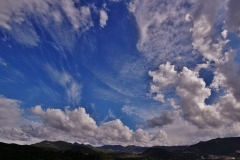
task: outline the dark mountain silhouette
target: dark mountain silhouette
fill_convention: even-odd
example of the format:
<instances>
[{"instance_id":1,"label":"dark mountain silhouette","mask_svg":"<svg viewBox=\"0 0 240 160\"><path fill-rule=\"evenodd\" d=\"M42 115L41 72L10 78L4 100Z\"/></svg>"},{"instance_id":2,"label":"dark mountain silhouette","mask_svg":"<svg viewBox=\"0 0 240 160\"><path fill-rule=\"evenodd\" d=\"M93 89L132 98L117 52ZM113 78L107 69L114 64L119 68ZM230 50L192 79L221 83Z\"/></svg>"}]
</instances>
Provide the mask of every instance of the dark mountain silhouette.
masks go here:
<instances>
[{"instance_id":1,"label":"dark mountain silhouette","mask_svg":"<svg viewBox=\"0 0 240 160\"><path fill-rule=\"evenodd\" d=\"M27 150L30 152L38 151L42 151L43 150L39 148L34 146L26 145L9 144L8 144L0 142L0 150L3 151L10 151L12 150L21 151L19 152Z\"/></svg>"},{"instance_id":2,"label":"dark mountain silhouette","mask_svg":"<svg viewBox=\"0 0 240 160\"><path fill-rule=\"evenodd\" d=\"M150 147L143 147L131 145L129 146L124 146L126 147L119 145L103 145L105 146L98 147L98 149L110 151L114 151L123 152L132 153L136 152L137 153L141 153L145 151L145 150L149 148Z\"/></svg>"},{"instance_id":3,"label":"dark mountain silhouette","mask_svg":"<svg viewBox=\"0 0 240 160\"><path fill-rule=\"evenodd\" d=\"M202 142L192 145L185 149L185 151L193 152L200 155L222 155L231 156L238 155L240 151L240 138L238 137L232 137L228 138L221 138L213 139L208 141Z\"/></svg>"},{"instance_id":4,"label":"dark mountain silhouette","mask_svg":"<svg viewBox=\"0 0 240 160\"><path fill-rule=\"evenodd\" d=\"M31 145L37 147L44 149L44 150L57 151L63 151L71 149L74 146L72 145L74 144L63 141L58 141L54 142L48 141L44 141L34 144Z\"/></svg>"},{"instance_id":5,"label":"dark mountain silhouette","mask_svg":"<svg viewBox=\"0 0 240 160\"><path fill-rule=\"evenodd\" d=\"M72 144L70 143L65 142L61 141L53 142L49 142L43 141L45 142L38 143L39 146L40 144L42 148L31 145L23 145L0 143L0 160L114 160L112 157L107 154L103 152L93 152L85 154L75 148L75 146L78 148L80 146L81 149L82 145L74 145L71 149L73 148L77 151L65 150ZM47 149L51 148L49 149L55 148L52 150L46 150L47 147Z\"/></svg>"},{"instance_id":6,"label":"dark mountain silhouette","mask_svg":"<svg viewBox=\"0 0 240 160\"><path fill-rule=\"evenodd\" d=\"M188 147L190 146L154 146L151 148L160 148L170 152L180 152L184 150Z\"/></svg>"},{"instance_id":7,"label":"dark mountain silhouette","mask_svg":"<svg viewBox=\"0 0 240 160\"><path fill-rule=\"evenodd\" d=\"M177 156L175 154L165 150L161 148L149 148L141 154L144 155L142 156L149 157L160 158L169 159Z\"/></svg>"},{"instance_id":8,"label":"dark mountain silhouette","mask_svg":"<svg viewBox=\"0 0 240 160\"><path fill-rule=\"evenodd\" d=\"M103 160L128 160L135 159L133 160L150 159L197 159L202 156L209 157L209 155L222 156L227 156L240 157L240 138L236 137L235 138L231 137L232 138L219 138L203 142L188 146L156 146L148 148L148 147L131 146L109 145L104 146L100 147L94 147L90 145L81 144L75 143L74 144L62 141L50 142L52 141L45 141L41 142L31 145L23 145L0 143L0 159L6 160L11 159L29 159L33 160L42 159L42 160L49 159L60 159L58 160L67 159L71 159L92 160L90 159Z\"/></svg>"},{"instance_id":9,"label":"dark mountain silhouette","mask_svg":"<svg viewBox=\"0 0 240 160\"><path fill-rule=\"evenodd\" d=\"M81 144L75 143L74 144L62 141L50 142L52 141L44 141L31 145L33 146L41 148L45 150L54 151L65 151L67 150L75 152L77 151L81 151L83 153L89 153L99 151L98 149L90 145Z\"/></svg>"}]
</instances>

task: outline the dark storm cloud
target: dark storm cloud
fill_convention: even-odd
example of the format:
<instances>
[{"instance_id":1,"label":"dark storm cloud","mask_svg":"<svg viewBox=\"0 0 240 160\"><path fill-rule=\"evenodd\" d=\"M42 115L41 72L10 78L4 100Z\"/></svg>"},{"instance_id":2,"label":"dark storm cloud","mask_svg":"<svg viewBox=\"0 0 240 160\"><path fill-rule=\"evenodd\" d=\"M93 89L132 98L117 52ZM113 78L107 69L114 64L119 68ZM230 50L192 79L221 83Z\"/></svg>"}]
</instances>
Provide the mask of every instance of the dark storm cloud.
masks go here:
<instances>
[{"instance_id":1,"label":"dark storm cloud","mask_svg":"<svg viewBox=\"0 0 240 160\"><path fill-rule=\"evenodd\" d=\"M166 111L162 112L161 116L152 118L153 119L147 120L147 125L152 128L158 127L162 127L164 125L171 124L173 121L174 120L173 117L172 113L169 111Z\"/></svg>"},{"instance_id":2,"label":"dark storm cloud","mask_svg":"<svg viewBox=\"0 0 240 160\"><path fill-rule=\"evenodd\" d=\"M227 27L232 30L238 30L240 26L240 15L239 17L240 13L240 1L238 0L229 0L228 3L228 10L227 14L228 13L226 21Z\"/></svg>"}]
</instances>

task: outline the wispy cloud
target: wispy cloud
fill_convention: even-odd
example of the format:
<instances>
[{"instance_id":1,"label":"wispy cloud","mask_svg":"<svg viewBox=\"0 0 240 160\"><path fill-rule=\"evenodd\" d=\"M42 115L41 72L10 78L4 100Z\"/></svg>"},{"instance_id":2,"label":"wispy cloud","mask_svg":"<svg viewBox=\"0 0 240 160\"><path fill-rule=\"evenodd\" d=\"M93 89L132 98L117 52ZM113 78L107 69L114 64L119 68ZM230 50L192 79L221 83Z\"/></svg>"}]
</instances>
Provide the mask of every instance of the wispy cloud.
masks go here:
<instances>
[{"instance_id":1,"label":"wispy cloud","mask_svg":"<svg viewBox=\"0 0 240 160\"><path fill-rule=\"evenodd\" d=\"M6 67L7 65L7 64L0 56L0 65L2 65Z\"/></svg>"},{"instance_id":2,"label":"wispy cloud","mask_svg":"<svg viewBox=\"0 0 240 160\"><path fill-rule=\"evenodd\" d=\"M77 82L70 74L63 70L64 71L60 71L50 66L46 66L46 69L49 75L52 79L55 82L65 89L66 94L69 102L73 105L79 105L79 103L81 99L81 93L82 85Z\"/></svg>"},{"instance_id":3,"label":"wispy cloud","mask_svg":"<svg viewBox=\"0 0 240 160\"><path fill-rule=\"evenodd\" d=\"M40 2L36 0L18 0L20 1L8 0L10 1L0 0L0 29L5 30L5 33L7 33L16 40L20 43L31 46L36 46L40 43L40 39L38 34L34 26L36 23L41 29L41 27L48 31L49 33L59 46L70 43L73 45L75 41L69 41L70 39L65 40L61 39L62 41L54 37L54 34L50 34L53 30L55 34L59 35L65 28L61 25L65 24L66 27L69 22L73 30L69 28L68 30L72 37L76 36L79 32L83 32L89 29L93 24L91 18L90 8L86 6L80 6L78 9L75 5L75 2L72 0L59 0L61 1L53 0L44 0ZM65 43L61 43L64 40Z\"/></svg>"},{"instance_id":4,"label":"wispy cloud","mask_svg":"<svg viewBox=\"0 0 240 160\"><path fill-rule=\"evenodd\" d=\"M116 117L112 110L110 108L108 111L108 115L99 123L102 124L110 119L116 119Z\"/></svg>"}]
</instances>

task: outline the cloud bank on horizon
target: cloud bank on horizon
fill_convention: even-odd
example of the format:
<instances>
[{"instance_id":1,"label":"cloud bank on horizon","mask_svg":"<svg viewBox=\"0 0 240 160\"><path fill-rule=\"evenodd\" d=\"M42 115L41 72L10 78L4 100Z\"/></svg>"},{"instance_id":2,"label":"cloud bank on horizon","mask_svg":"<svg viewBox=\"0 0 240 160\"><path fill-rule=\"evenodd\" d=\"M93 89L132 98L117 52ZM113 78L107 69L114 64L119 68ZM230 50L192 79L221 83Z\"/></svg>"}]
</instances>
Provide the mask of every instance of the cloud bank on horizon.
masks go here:
<instances>
[{"instance_id":1,"label":"cloud bank on horizon","mask_svg":"<svg viewBox=\"0 0 240 160\"><path fill-rule=\"evenodd\" d=\"M180 0L176 1L162 0L133 0L125 1L117 0L101 1L91 0L87 2L79 0L42 0L20 0L16 2L12 0L0 0L0 93L0 140L5 142L26 143L32 143L43 140L64 140L72 142L89 143L95 145L111 144L148 146L157 145L183 145L218 137L240 136L240 78L239 33L240 27L239 10L240 4L239 0L212 1Z\"/></svg>"}]
</instances>

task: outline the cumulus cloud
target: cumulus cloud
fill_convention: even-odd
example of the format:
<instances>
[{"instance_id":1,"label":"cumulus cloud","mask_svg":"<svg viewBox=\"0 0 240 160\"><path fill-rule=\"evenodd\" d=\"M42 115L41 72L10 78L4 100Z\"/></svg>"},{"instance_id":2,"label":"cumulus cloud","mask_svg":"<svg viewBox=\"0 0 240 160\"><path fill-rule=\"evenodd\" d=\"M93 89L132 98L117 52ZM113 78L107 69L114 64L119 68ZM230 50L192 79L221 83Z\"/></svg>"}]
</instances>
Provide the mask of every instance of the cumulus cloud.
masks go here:
<instances>
[{"instance_id":1,"label":"cumulus cloud","mask_svg":"<svg viewBox=\"0 0 240 160\"><path fill-rule=\"evenodd\" d=\"M9 139L13 141L26 141L30 140L30 136L22 131L18 126L19 126L29 122L23 118L22 115L24 111L21 109L20 108L21 101L7 98L1 95L0 96L0 137L2 140L3 141L7 141L5 140Z\"/></svg>"},{"instance_id":2,"label":"cumulus cloud","mask_svg":"<svg viewBox=\"0 0 240 160\"><path fill-rule=\"evenodd\" d=\"M227 37L227 30L225 30L221 32L222 35L225 40Z\"/></svg>"},{"instance_id":3,"label":"cumulus cloud","mask_svg":"<svg viewBox=\"0 0 240 160\"><path fill-rule=\"evenodd\" d=\"M235 52L231 49L224 51L225 44L226 45L229 41L230 40L225 39L227 35L227 31L225 29L222 33L224 39L219 38L217 37L216 39L212 39L212 35L209 31L208 33L208 28L212 28L211 26L211 22L205 18L207 16L203 15L200 18L194 22L193 35L193 44L198 51L202 54L205 59L206 57L206 61L212 61L215 63L213 64L214 70L214 77L213 82L211 86L216 89L223 87L227 93L226 95L231 93L238 103L240 100L240 96L239 98L240 89L238 84L237 86L237 81L238 81L240 77L239 70L239 64L235 62L235 58L236 56ZM202 28L204 27L206 32L201 31L200 28L204 29ZM205 24L200 26L199 23Z\"/></svg>"},{"instance_id":4,"label":"cumulus cloud","mask_svg":"<svg viewBox=\"0 0 240 160\"><path fill-rule=\"evenodd\" d=\"M72 111L67 110L69 109L65 109L65 112L64 112L59 109L48 109L45 111L42 110L41 106L37 106L33 108L32 107L31 112L34 114L41 117L43 121L44 124L46 124L46 126L51 127L68 132L72 132L76 131L76 133L81 131L80 135L79 136L83 135L84 136L89 135L89 136L93 134L92 132L96 129L96 124L94 120L87 114L83 108L75 109Z\"/></svg>"},{"instance_id":5,"label":"cumulus cloud","mask_svg":"<svg viewBox=\"0 0 240 160\"><path fill-rule=\"evenodd\" d=\"M177 78L177 73L174 69L174 65L172 65L168 62L165 64L163 64L159 66L159 70L153 71L149 71L149 77L150 75L153 79L153 83L151 85L150 92L153 93L157 93L156 97L155 95L154 98L156 100L158 100L164 102L164 95L162 94L162 90L165 89L172 87L176 82Z\"/></svg>"},{"instance_id":6,"label":"cumulus cloud","mask_svg":"<svg viewBox=\"0 0 240 160\"><path fill-rule=\"evenodd\" d=\"M79 140L85 142L87 141L92 143L99 144L120 144L124 145L131 144L148 145L152 145L157 143L161 143L160 138L157 139L156 137L164 137L157 134L164 134L163 130L162 132L151 133L144 131L139 130L135 132L125 125L118 119L107 122L105 122L98 126L95 121L91 118L89 114L87 114L84 108L75 109L71 111L66 108L65 111L58 109L49 109L43 110L41 106L36 106L31 109L31 113L35 115L40 117L43 123L41 126L35 127L25 125L21 127L22 131L27 134L34 138L41 138L48 137L52 139L75 137L75 140ZM141 137L146 137L142 139Z\"/></svg>"},{"instance_id":7,"label":"cumulus cloud","mask_svg":"<svg viewBox=\"0 0 240 160\"><path fill-rule=\"evenodd\" d=\"M179 74L174 70L174 66L169 65L160 65L159 70L155 71L155 73L163 73L164 70L168 73L173 73L174 77L174 81L170 80L172 88L174 86L176 90L176 94L180 96L180 100L179 104L184 118L191 123L199 127L199 128L203 128L207 126L218 127L221 125L218 114L216 114L215 110L209 107L205 103L205 99L209 97L211 93L211 89L207 88L205 83L202 78L199 78L197 73L191 70L184 66L182 70ZM157 89L151 92L156 93L156 97L158 97L159 92L162 96L162 91L166 89L166 88L169 84L167 78L162 82L167 84L165 86L161 83L154 82L154 79L162 79L163 75L161 74L153 74L153 83L150 88L155 88ZM172 123L172 115L165 114L165 116L155 117L151 121L147 121L148 125L151 127L159 126L157 124L158 122L160 127L161 126L168 123L168 122ZM162 66L170 66L166 68ZM170 70L168 72L164 69L166 69ZM163 123L160 122L162 119Z\"/></svg>"},{"instance_id":8,"label":"cumulus cloud","mask_svg":"<svg viewBox=\"0 0 240 160\"><path fill-rule=\"evenodd\" d=\"M220 103L217 104L218 108L220 108L220 111L222 115L234 121L240 121L240 102L231 94L226 94L226 95L222 97Z\"/></svg>"},{"instance_id":9,"label":"cumulus cloud","mask_svg":"<svg viewBox=\"0 0 240 160\"><path fill-rule=\"evenodd\" d=\"M176 88L176 92L180 97L181 98L180 102L180 106L183 112L183 117L190 122L200 128L204 128L208 126L214 127L218 127L221 126L221 120L220 120L218 115L213 108L210 107L205 104L205 99L209 97L211 93L210 89L206 87L206 85L202 78L198 78L194 72L184 67L182 71L179 75L179 80Z\"/></svg>"},{"instance_id":10,"label":"cumulus cloud","mask_svg":"<svg viewBox=\"0 0 240 160\"><path fill-rule=\"evenodd\" d=\"M214 39L212 35L216 32L213 27L217 14L218 9L222 6L218 3L206 1L201 1L193 17L193 28L191 29L192 37L192 44L195 51L203 57L203 63L199 64L194 68L183 67L182 71L174 71L174 66L168 63L160 65L158 70L149 72L149 75L154 79L150 86L150 92L155 94L154 99L156 100L163 101L165 90L169 90L169 86L175 89L175 93L181 98L175 100L179 108L175 107L175 111L179 109L184 120L201 129L212 128L220 128L223 126L227 126L230 122L239 121L238 117L239 115L240 89L237 83L240 79L239 69L239 64L235 62L236 53L230 49L224 50L229 40L227 40L227 29L221 32ZM214 76L212 83L209 88L201 77L199 77L199 70L202 68L208 68L213 72ZM210 97L212 89L218 90L220 89L224 90L225 94L219 97L218 101L214 104L208 105L204 101ZM151 120L155 120L158 118L156 117Z\"/></svg>"},{"instance_id":11,"label":"cumulus cloud","mask_svg":"<svg viewBox=\"0 0 240 160\"><path fill-rule=\"evenodd\" d=\"M103 28L106 26L108 18L107 12L104 10L100 10L100 26Z\"/></svg>"},{"instance_id":12,"label":"cumulus cloud","mask_svg":"<svg viewBox=\"0 0 240 160\"><path fill-rule=\"evenodd\" d=\"M21 101L16 100L7 98L0 95L0 127L11 125L19 125L20 123L24 123L23 119L21 118L21 114L24 112L20 108Z\"/></svg>"},{"instance_id":13,"label":"cumulus cloud","mask_svg":"<svg viewBox=\"0 0 240 160\"><path fill-rule=\"evenodd\" d=\"M200 141L204 141L215 138L224 137L231 137L240 136L239 132L240 130L239 125L240 123L235 121L234 123L230 122L223 126L218 128L208 128L200 129L194 125L190 124L182 118L180 111L176 111L175 114L175 118L174 122L170 125L167 125L162 128L165 132L166 133L171 144L174 145L178 144L179 145L194 144L199 142ZM177 132L177 137L176 135Z\"/></svg>"},{"instance_id":14,"label":"cumulus cloud","mask_svg":"<svg viewBox=\"0 0 240 160\"><path fill-rule=\"evenodd\" d=\"M228 42L226 41L219 41L219 43L213 43L211 36L213 28L206 15L203 15L198 18L198 19L194 21L193 34L192 32L193 42L192 44L194 48L195 49L200 52L201 55L206 59L210 61L218 61L218 59L222 56L222 52L223 46Z\"/></svg>"},{"instance_id":15,"label":"cumulus cloud","mask_svg":"<svg viewBox=\"0 0 240 160\"><path fill-rule=\"evenodd\" d=\"M185 21L190 22L191 20L191 15L187 13L185 16Z\"/></svg>"},{"instance_id":16,"label":"cumulus cloud","mask_svg":"<svg viewBox=\"0 0 240 160\"><path fill-rule=\"evenodd\" d=\"M25 133L20 129L16 128L0 128L0 133L1 137L2 137L16 141L16 140L23 141L28 141L32 138L29 137L31 136Z\"/></svg>"},{"instance_id":17,"label":"cumulus cloud","mask_svg":"<svg viewBox=\"0 0 240 160\"><path fill-rule=\"evenodd\" d=\"M113 144L130 145L132 144L141 146L164 145L183 145L196 143L196 142L224 136L239 136L239 122L218 128L207 128L199 130L196 126L188 123L182 119L180 110L174 111L176 120L171 125L167 125L162 128L164 130L156 130L152 132L146 130L140 129L133 131L122 123L119 119L107 122L101 125L96 126L93 119L89 116L83 108L79 108L71 111L63 111L56 109L49 109L43 110L40 106L36 106L31 109L33 114L39 116L43 121L43 123L37 126L23 125L19 128L0 128L0 138L8 138L9 140L20 141L38 141L47 139L48 140L64 140L74 142L88 142L92 144ZM94 127L77 127L79 124L82 126L90 124ZM69 117L73 114L77 115L76 119ZM83 135L82 132L86 133L90 131L89 135ZM86 118L86 121L81 121L81 118ZM90 133L94 129L94 134ZM177 132L179 136L175 136ZM77 129L73 128L74 125Z\"/></svg>"},{"instance_id":18,"label":"cumulus cloud","mask_svg":"<svg viewBox=\"0 0 240 160\"><path fill-rule=\"evenodd\" d=\"M100 139L103 143L108 142L113 142L113 141L126 143L130 141L132 138L133 131L128 127L123 125L123 123L118 119L108 122L105 123L100 126L98 132L97 139Z\"/></svg>"},{"instance_id":19,"label":"cumulus cloud","mask_svg":"<svg viewBox=\"0 0 240 160\"><path fill-rule=\"evenodd\" d=\"M3 139L3 141L27 142L43 140L61 140L77 142L87 142L93 144L109 144L134 145L148 146L160 144L165 145L168 143L167 137L164 131L159 130L152 132L144 131L141 129L139 129L135 132L125 125L124 125L120 119L116 119L111 121L105 122L99 125L97 125L94 119L90 115L86 113L85 109L80 107L73 110L68 110L69 107L65 107L65 110L56 109L52 109L48 108L45 111L39 104L29 110L33 117L37 116L40 121L37 122L24 120L21 114L15 115L15 120L20 120L16 118L16 117L20 117L23 123L16 125L15 126L16 122L9 121L9 119L1 119L1 123L5 122L4 126L0 127L0 139ZM5 98L1 98L1 102L4 104L8 103L13 106L18 102L8 99L2 100ZM8 125L6 128L6 123Z\"/></svg>"}]
</instances>

